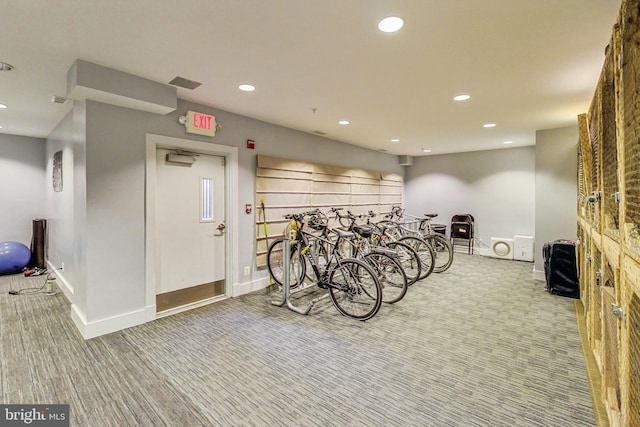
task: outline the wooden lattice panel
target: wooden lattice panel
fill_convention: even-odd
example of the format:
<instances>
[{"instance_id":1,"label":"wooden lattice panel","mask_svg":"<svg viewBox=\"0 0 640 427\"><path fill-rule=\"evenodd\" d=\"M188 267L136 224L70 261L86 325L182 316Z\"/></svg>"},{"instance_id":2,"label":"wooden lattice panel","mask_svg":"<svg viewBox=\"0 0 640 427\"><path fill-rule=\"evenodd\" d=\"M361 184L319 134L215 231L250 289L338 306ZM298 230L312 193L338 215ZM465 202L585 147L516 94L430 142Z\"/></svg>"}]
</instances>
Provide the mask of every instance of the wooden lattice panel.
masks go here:
<instances>
[{"instance_id":1,"label":"wooden lattice panel","mask_svg":"<svg viewBox=\"0 0 640 427\"><path fill-rule=\"evenodd\" d=\"M586 244L588 237L582 224L579 221L577 225L578 239L578 243L576 247L577 251L577 264L580 292L580 296L585 312L588 310L589 297L588 290L588 277L586 265L586 252L587 244Z\"/></svg>"},{"instance_id":2,"label":"wooden lattice panel","mask_svg":"<svg viewBox=\"0 0 640 427\"><path fill-rule=\"evenodd\" d=\"M583 256L582 259L582 264L580 268L583 278L581 276L581 286L585 287L581 291L581 298L586 312L585 317L590 320L591 316L591 291L592 287L591 281L590 254L589 250L590 246L590 238L586 231L583 228L584 235L582 243Z\"/></svg>"},{"instance_id":3,"label":"wooden lattice panel","mask_svg":"<svg viewBox=\"0 0 640 427\"><path fill-rule=\"evenodd\" d=\"M601 91L599 87L595 95L589 118L589 127L591 156L590 175L591 180L590 185L592 192L597 192L600 188L598 182L601 172L600 162L601 144L600 124L601 120L600 111L600 105ZM600 231L600 222L599 213L600 201L587 203L587 217L596 230Z\"/></svg>"},{"instance_id":4,"label":"wooden lattice panel","mask_svg":"<svg viewBox=\"0 0 640 427\"><path fill-rule=\"evenodd\" d=\"M586 180L584 170L584 161L581 149L578 154L578 191L580 198L585 198L588 194L587 190L587 186L585 180Z\"/></svg>"},{"instance_id":5,"label":"wooden lattice panel","mask_svg":"<svg viewBox=\"0 0 640 427\"><path fill-rule=\"evenodd\" d=\"M592 102L588 116L588 120L591 156L591 185L592 191L598 188L598 178L600 171L600 161L599 154L601 150L601 118L602 80L600 80Z\"/></svg>"},{"instance_id":6,"label":"wooden lattice panel","mask_svg":"<svg viewBox=\"0 0 640 427\"><path fill-rule=\"evenodd\" d=\"M629 368L628 375L628 391L626 408L627 426L632 427L640 427L640 298L637 293L634 293L631 299L627 317L627 321L629 326L628 351Z\"/></svg>"},{"instance_id":7,"label":"wooden lattice panel","mask_svg":"<svg viewBox=\"0 0 640 427\"><path fill-rule=\"evenodd\" d=\"M581 165L583 177L584 177L582 185L584 193L579 193L584 195L585 197L590 194L592 190L591 185L591 166L592 162L591 157L591 143L589 135L589 126L587 114L580 114L578 117L579 141L579 154L581 161Z\"/></svg>"},{"instance_id":8,"label":"wooden lattice panel","mask_svg":"<svg viewBox=\"0 0 640 427\"><path fill-rule=\"evenodd\" d=\"M603 284L605 287L609 287L613 289L615 289L617 286L615 273L613 267L607 262L606 261L603 271Z\"/></svg>"},{"instance_id":9,"label":"wooden lattice panel","mask_svg":"<svg viewBox=\"0 0 640 427\"><path fill-rule=\"evenodd\" d=\"M637 255L640 251L640 110L640 49L640 0L628 0L623 3L621 15L622 61L622 67L620 71L622 100L620 100L622 117L618 121L623 128L624 166L624 192L623 199L625 216L624 216L626 239L626 246Z\"/></svg>"},{"instance_id":10,"label":"wooden lattice panel","mask_svg":"<svg viewBox=\"0 0 640 427\"><path fill-rule=\"evenodd\" d=\"M610 236L617 240L619 236L619 204L614 194L618 192L618 186L617 171L618 167L617 154L616 123L616 92L614 74L613 48L611 43L607 50L606 58L600 80L601 101L600 114L601 112L600 126L602 153L602 160L601 167L603 183L602 211L603 215L603 226Z\"/></svg>"},{"instance_id":11,"label":"wooden lattice panel","mask_svg":"<svg viewBox=\"0 0 640 427\"><path fill-rule=\"evenodd\" d=\"M577 167L578 173L577 179L578 183L577 213L579 217L586 218L586 207L587 191L586 180L584 170L584 161L582 151L579 146L578 151L578 163Z\"/></svg>"}]
</instances>

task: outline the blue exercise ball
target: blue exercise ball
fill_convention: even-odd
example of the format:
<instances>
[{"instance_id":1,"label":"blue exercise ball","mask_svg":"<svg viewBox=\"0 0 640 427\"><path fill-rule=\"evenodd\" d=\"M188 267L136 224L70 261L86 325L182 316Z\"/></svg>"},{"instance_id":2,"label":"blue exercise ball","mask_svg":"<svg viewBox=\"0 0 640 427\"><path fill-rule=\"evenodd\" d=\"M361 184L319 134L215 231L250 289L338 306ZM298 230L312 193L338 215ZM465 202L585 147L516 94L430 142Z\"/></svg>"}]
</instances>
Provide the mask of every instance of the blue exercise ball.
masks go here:
<instances>
[{"instance_id":1,"label":"blue exercise ball","mask_svg":"<svg viewBox=\"0 0 640 427\"><path fill-rule=\"evenodd\" d=\"M29 262L31 258L31 252L29 248L23 244L18 242L9 241L0 243L0 275L12 274L20 272Z\"/></svg>"}]
</instances>

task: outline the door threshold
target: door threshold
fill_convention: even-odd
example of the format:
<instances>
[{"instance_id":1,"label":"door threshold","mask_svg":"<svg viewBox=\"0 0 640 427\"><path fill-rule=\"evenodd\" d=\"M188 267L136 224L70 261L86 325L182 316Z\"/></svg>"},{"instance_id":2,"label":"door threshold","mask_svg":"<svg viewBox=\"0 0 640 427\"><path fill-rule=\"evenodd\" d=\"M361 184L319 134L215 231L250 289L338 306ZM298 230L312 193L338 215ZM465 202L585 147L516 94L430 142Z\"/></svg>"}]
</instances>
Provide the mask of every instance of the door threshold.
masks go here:
<instances>
[{"instance_id":1,"label":"door threshold","mask_svg":"<svg viewBox=\"0 0 640 427\"><path fill-rule=\"evenodd\" d=\"M228 296L224 295L220 295L222 296L217 296L187 304L157 312L156 315L156 319L162 318L201 307L217 302L228 299Z\"/></svg>"}]
</instances>

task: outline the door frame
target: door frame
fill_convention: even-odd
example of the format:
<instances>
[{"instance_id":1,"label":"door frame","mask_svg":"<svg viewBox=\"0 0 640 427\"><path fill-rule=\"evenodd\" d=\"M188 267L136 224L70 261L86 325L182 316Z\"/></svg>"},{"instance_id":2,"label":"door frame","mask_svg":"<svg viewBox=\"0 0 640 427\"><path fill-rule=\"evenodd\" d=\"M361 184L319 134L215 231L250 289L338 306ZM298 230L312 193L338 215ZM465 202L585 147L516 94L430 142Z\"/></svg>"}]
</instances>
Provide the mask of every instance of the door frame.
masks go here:
<instances>
[{"instance_id":1,"label":"door frame","mask_svg":"<svg viewBox=\"0 0 640 427\"><path fill-rule=\"evenodd\" d=\"M145 301L146 321L156 320L156 278L158 274L158 269L156 255L156 188L157 184L156 167L156 152L157 148L166 149L181 149L192 152L225 157L225 216L226 222L225 245L226 249L225 270L225 297L231 296L232 290L238 281L237 266L239 261L238 222L238 174L239 168L237 147L227 146L185 139L152 134L146 134L146 158L145 173L146 177L145 194Z\"/></svg>"}]
</instances>

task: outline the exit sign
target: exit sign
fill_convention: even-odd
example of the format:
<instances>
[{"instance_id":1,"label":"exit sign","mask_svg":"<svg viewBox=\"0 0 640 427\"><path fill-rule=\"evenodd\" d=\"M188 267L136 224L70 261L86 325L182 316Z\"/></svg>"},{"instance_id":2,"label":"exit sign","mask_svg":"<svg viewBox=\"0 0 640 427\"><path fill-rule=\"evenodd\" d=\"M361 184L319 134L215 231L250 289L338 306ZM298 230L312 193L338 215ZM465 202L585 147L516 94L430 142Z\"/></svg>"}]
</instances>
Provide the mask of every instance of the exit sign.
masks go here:
<instances>
[{"instance_id":1,"label":"exit sign","mask_svg":"<svg viewBox=\"0 0 640 427\"><path fill-rule=\"evenodd\" d=\"M192 111L187 111L185 124L186 132L189 133L202 135L214 137L215 135L217 125L215 120L215 116L200 113Z\"/></svg>"}]
</instances>

